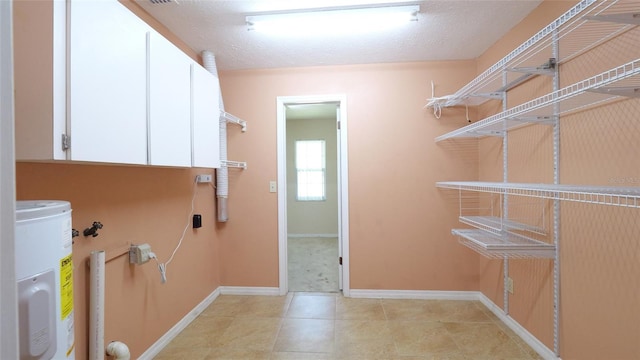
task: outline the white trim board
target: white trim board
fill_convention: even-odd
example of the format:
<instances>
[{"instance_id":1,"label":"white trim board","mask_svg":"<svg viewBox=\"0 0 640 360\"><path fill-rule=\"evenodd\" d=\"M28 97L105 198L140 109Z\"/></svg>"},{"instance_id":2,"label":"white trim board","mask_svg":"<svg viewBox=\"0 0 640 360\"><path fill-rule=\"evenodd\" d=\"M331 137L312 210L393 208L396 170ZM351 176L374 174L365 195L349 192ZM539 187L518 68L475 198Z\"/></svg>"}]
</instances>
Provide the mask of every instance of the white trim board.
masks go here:
<instances>
[{"instance_id":1,"label":"white trim board","mask_svg":"<svg viewBox=\"0 0 640 360\"><path fill-rule=\"evenodd\" d=\"M221 295L242 295L265 296L276 296L280 295L278 287L248 287L226 286L222 286L218 288Z\"/></svg>"},{"instance_id":2,"label":"white trim board","mask_svg":"<svg viewBox=\"0 0 640 360\"><path fill-rule=\"evenodd\" d=\"M544 359L559 360L554 351L550 349L539 340L509 315L505 314L503 310L482 293L479 293L479 297L478 300L484 305L506 325L528 344L536 352Z\"/></svg>"},{"instance_id":3,"label":"white trim board","mask_svg":"<svg viewBox=\"0 0 640 360\"><path fill-rule=\"evenodd\" d=\"M350 297L357 298L368 298L391 299L411 299L434 300L465 300L470 301L479 300L480 292L470 291L435 291L413 290L375 290L351 289Z\"/></svg>"},{"instance_id":4,"label":"white trim board","mask_svg":"<svg viewBox=\"0 0 640 360\"><path fill-rule=\"evenodd\" d=\"M286 295L288 291L288 274L287 241L288 237L287 216L286 134L286 113L285 104L310 104L333 103L338 104L337 115L340 125L340 130L337 130L338 142L338 176L339 188L338 192L339 212L339 254L342 258L342 266L339 272L340 282L344 296L349 296L350 291L349 228L348 162L347 105L347 98L345 94L331 94L327 95L291 96L278 96L276 100L277 110L277 155L278 231L279 279L279 295Z\"/></svg>"},{"instance_id":5,"label":"white trim board","mask_svg":"<svg viewBox=\"0 0 640 360\"><path fill-rule=\"evenodd\" d=\"M221 293L221 288L219 287L188 313L166 333L161 337L138 358L140 360L152 360L157 355L178 335L210 305Z\"/></svg>"},{"instance_id":6,"label":"white trim board","mask_svg":"<svg viewBox=\"0 0 640 360\"><path fill-rule=\"evenodd\" d=\"M337 238L339 234L335 233L337 234L288 234L288 238Z\"/></svg>"},{"instance_id":7,"label":"white trim board","mask_svg":"<svg viewBox=\"0 0 640 360\"><path fill-rule=\"evenodd\" d=\"M485 306L508 327L513 331L535 351L544 359L559 360L560 358L555 355L554 351L550 349L539 340L509 315L505 314L503 310L482 293L477 291L433 291L411 290L381 290L351 289L350 293L350 297L357 298L399 299L449 300L466 300L479 301Z\"/></svg>"}]
</instances>

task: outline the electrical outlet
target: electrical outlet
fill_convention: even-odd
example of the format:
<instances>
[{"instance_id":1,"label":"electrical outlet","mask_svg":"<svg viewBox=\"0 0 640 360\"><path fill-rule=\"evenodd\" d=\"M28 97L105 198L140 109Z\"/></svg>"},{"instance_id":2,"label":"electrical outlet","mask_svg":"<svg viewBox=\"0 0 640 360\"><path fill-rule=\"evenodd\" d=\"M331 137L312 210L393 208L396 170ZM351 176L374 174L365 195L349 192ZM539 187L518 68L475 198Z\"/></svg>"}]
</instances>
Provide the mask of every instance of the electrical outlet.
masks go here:
<instances>
[{"instance_id":1,"label":"electrical outlet","mask_svg":"<svg viewBox=\"0 0 640 360\"><path fill-rule=\"evenodd\" d=\"M212 181L212 175L206 174L201 174L196 176L196 182L199 183L211 183Z\"/></svg>"},{"instance_id":2,"label":"electrical outlet","mask_svg":"<svg viewBox=\"0 0 640 360\"><path fill-rule=\"evenodd\" d=\"M514 283L512 278L510 277L508 277L506 287L507 285L507 290L510 294L514 294Z\"/></svg>"},{"instance_id":3,"label":"electrical outlet","mask_svg":"<svg viewBox=\"0 0 640 360\"><path fill-rule=\"evenodd\" d=\"M142 244L138 245L131 245L129 252L130 264L134 264L141 265L149 261L150 259L151 248L149 244Z\"/></svg>"}]
</instances>

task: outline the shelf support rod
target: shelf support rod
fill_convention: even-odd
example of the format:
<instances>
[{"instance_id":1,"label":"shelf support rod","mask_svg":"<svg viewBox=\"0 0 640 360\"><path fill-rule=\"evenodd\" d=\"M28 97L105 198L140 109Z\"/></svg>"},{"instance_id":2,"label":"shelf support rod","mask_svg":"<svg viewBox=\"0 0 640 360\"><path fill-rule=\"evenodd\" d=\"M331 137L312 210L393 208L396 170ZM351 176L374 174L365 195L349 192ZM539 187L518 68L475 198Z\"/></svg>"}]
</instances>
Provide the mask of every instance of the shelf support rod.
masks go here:
<instances>
[{"instance_id":1,"label":"shelf support rod","mask_svg":"<svg viewBox=\"0 0 640 360\"><path fill-rule=\"evenodd\" d=\"M503 258L503 297L505 314L509 315L510 312L509 307L509 294L507 285L509 281L509 257L505 255ZM503 182L508 183L508 135L507 131L504 131L503 140ZM508 200L509 196L505 193L503 199L503 215L502 213L503 218L508 219L509 214L508 207ZM502 107L504 112L508 109L507 96L507 91L502 91ZM503 67L502 78L503 88L508 88L507 69Z\"/></svg>"},{"instance_id":2,"label":"shelf support rod","mask_svg":"<svg viewBox=\"0 0 640 360\"><path fill-rule=\"evenodd\" d=\"M557 199L553 201L553 238L555 250L554 263L554 315L554 326L553 330L554 336L554 351L556 356L560 357L560 343L559 339L560 317L560 200ZM559 119L560 109L559 103L555 102L553 106L554 118L553 132L554 180L555 185L560 184L560 123ZM553 37L552 48L554 59L558 59L559 53L559 49L558 45L559 41L558 31L554 30L552 34ZM559 68L554 65L553 84L553 92L560 90L559 77Z\"/></svg>"}]
</instances>

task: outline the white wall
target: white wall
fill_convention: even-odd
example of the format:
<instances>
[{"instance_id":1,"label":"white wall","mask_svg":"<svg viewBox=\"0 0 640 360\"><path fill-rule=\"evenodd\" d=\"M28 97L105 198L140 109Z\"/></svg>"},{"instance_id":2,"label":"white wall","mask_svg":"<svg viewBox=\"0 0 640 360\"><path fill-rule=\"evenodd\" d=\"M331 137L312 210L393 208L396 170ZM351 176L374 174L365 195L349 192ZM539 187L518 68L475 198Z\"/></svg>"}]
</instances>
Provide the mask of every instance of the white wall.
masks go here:
<instances>
[{"instance_id":1,"label":"white wall","mask_svg":"<svg viewBox=\"0 0 640 360\"><path fill-rule=\"evenodd\" d=\"M0 295L0 359L18 359L17 309L14 248L15 206L15 176L14 143L13 88L12 15L12 1L0 1Z\"/></svg>"},{"instance_id":2,"label":"white wall","mask_svg":"<svg viewBox=\"0 0 640 360\"><path fill-rule=\"evenodd\" d=\"M313 234L332 235L337 236L338 230L337 167L337 143L336 118L324 119L287 120L287 181L288 187L287 198L288 235L300 234L307 235ZM327 197L326 201L296 201L296 192L295 148L295 140L326 140L326 176L327 186L326 193Z\"/></svg>"}]
</instances>

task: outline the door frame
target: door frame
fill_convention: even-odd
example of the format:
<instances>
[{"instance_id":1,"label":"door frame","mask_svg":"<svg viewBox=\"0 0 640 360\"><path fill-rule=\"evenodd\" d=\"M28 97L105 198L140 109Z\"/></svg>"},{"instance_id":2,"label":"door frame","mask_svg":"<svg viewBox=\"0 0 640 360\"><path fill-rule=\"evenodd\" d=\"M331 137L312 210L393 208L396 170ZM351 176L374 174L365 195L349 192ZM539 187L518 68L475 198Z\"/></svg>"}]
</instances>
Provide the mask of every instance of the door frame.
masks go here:
<instances>
[{"instance_id":1,"label":"door frame","mask_svg":"<svg viewBox=\"0 0 640 360\"><path fill-rule=\"evenodd\" d=\"M17 285L15 275L15 202L16 196L14 132L14 97L12 32L13 26L13 5L11 1L0 1L0 171L0 229L0 272L2 276L0 280L0 310L2 314L2 322L0 326L0 359L17 359L19 354L18 330L17 332L18 316Z\"/></svg>"},{"instance_id":2,"label":"door frame","mask_svg":"<svg viewBox=\"0 0 640 360\"><path fill-rule=\"evenodd\" d=\"M343 296L349 296L350 292L349 255L349 247L348 166L347 125L347 107L346 94L330 94L328 95L294 96L277 96L277 173L278 195L278 241L279 263L279 295L285 295L288 291L288 264L287 245L288 241L287 218L287 177L286 154L286 105L299 104L311 104L336 103L338 107L338 119L340 126L337 132L338 140L338 232L339 252L342 259L342 265L339 272L339 281L342 286Z\"/></svg>"}]
</instances>

